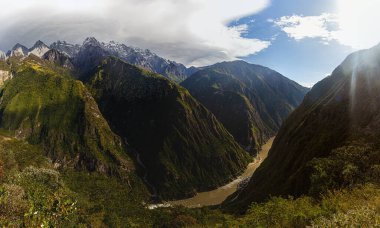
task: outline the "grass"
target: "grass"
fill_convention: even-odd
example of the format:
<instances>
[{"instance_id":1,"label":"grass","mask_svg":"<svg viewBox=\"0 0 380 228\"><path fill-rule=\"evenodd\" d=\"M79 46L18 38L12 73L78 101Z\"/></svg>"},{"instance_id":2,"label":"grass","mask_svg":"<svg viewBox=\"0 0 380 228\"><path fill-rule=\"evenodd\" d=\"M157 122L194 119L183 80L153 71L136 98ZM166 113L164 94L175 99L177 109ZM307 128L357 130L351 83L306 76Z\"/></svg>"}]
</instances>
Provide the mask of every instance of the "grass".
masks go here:
<instances>
[{"instance_id":1,"label":"grass","mask_svg":"<svg viewBox=\"0 0 380 228\"><path fill-rule=\"evenodd\" d=\"M119 137L112 132L99 110L95 101L82 83L69 77L64 69L38 59L31 58L22 61L16 68L16 78L5 83L1 91L1 97L0 114L1 118L0 127L13 133L17 138L25 139L30 143L43 146L45 151L51 159L63 166L69 166L92 171L96 170L111 174L124 175L119 166L128 171L134 168Z\"/></svg>"}]
</instances>

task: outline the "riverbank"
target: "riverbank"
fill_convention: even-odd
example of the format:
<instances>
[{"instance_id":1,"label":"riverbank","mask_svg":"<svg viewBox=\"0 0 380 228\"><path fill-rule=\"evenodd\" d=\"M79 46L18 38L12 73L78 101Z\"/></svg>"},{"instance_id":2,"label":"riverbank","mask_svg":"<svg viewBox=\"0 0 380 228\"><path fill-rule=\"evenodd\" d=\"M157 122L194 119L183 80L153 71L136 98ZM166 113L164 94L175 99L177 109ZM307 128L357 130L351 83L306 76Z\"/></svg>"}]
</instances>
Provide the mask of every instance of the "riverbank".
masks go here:
<instances>
[{"instance_id":1,"label":"riverbank","mask_svg":"<svg viewBox=\"0 0 380 228\"><path fill-rule=\"evenodd\" d=\"M238 186L241 181L251 177L254 172L260 165L265 158L266 158L271 147L274 139L274 138L269 139L267 143L262 146L262 148L253 162L249 164L243 174L231 182L226 185L210 191L197 193L195 196L187 199L171 201L166 202L161 204L149 205L148 208L153 209L159 207L166 207L170 206L181 205L187 207L199 207L206 206L217 205L223 202L226 198L237 190Z\"/></svg>"}]
</instances>

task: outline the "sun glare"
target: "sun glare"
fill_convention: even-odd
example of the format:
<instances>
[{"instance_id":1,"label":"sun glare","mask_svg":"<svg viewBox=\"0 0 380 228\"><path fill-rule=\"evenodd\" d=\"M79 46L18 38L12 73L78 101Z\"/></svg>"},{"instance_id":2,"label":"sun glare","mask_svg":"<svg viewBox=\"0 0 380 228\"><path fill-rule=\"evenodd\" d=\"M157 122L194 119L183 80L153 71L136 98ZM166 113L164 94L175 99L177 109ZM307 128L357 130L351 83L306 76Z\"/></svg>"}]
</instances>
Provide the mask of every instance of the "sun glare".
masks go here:
<instances>
[{"instance_id":1,"label":"sun glare","mask_svg":"<svg viewBox=\"0 0 380 228\"><path fill-rule=\"evenodd\" d=\"M380 37L380 31L378 28L378 23L380 20L380 14L377 12L380 8L380 0L338 0L338 22L340 27L340 31L336 33L337 38L344 44L360 49L361 48L368 48L375 45L379 43Z\"/></svg>"}]
</instances>

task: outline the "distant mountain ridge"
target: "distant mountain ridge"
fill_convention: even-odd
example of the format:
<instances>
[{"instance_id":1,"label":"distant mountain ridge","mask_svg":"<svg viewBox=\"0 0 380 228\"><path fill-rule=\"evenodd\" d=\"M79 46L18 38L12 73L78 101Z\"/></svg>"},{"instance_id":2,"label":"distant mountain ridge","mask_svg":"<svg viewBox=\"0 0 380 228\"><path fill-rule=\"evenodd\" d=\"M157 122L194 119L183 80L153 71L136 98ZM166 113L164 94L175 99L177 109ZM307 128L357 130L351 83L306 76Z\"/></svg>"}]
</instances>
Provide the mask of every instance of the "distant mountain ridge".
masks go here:
<instances>
[{"instance_id":1,"label":"distant mountain ridge","mask_svg":"<svg viewBox=\"0 0 380 228\"><path fill-rule=\"evenodd\" d=\"M177 82L183 81L186 78L198 70L197 68L193 67L188 68L181 64L174 61L168 60L161 57L147 49L145 50L138 48L132 47L113 41L107 42L109 43L100 42L93 37L89 37L84 40L83 45L75 44L71 44L64 41L57 41L48 46L41 41L37 41L33 47L29 49L21 44L16 44L3 58L0 52L0 59L12 56L24 57L30 54L33 54L41 58L45 53L51 49L56 49L75 61L80 62L81 54L80 56L80 51L90 46L99 48L98 54L101 53L102 57L113 56L117 57L128 63L132 64L162 75Z\"/></svg>"},{"instance_id":2,"label":"distant mountain ridge","mask_svg":"<svg viewBox=\"0 0 380 228\"><path fill-rule=\"evenodd\" d=\"M262 66L247 63L243 61L232 61L219 63L203 68L182 82L181 85L188 89L193 96L204 104L207 108L211 110L233 135L238 142L248 151L255 154L265 142L276 133L284 120L302 101L308 89L285 77L277 72Z\"/></svg>"}]
</instances>

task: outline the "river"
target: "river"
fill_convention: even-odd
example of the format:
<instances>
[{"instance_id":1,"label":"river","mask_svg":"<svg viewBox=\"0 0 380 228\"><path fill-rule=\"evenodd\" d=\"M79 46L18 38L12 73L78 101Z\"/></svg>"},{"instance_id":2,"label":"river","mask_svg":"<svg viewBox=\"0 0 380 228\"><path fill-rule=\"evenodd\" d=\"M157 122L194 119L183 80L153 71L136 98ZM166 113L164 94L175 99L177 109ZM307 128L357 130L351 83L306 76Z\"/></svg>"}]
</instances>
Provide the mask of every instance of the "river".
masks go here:
<instances>
[{"instance_id":1,"label":"river","mask_svg":"<svg viewBox=\"0 0 380 228\"><path fill-rule=\"evenodd\" d=\"M210 191L197 193L194 197L189 198L181 200L170 201L160 204L149 205L148 208L153 209L159 207L165 207L177 205L181 205L187 207L198 207L216 205L220 204L230 195L236 191L239 183L243 180L252 176L252 175L266 157L272 145L274 137L269 139L266 144L262 146L262 148L252 163L249 163L244 173L236 179L226 185Z\"/></svg>"}]
</instances>

